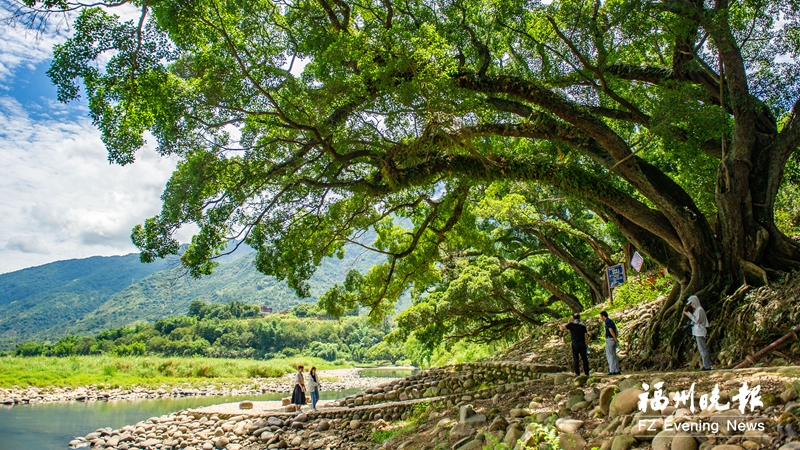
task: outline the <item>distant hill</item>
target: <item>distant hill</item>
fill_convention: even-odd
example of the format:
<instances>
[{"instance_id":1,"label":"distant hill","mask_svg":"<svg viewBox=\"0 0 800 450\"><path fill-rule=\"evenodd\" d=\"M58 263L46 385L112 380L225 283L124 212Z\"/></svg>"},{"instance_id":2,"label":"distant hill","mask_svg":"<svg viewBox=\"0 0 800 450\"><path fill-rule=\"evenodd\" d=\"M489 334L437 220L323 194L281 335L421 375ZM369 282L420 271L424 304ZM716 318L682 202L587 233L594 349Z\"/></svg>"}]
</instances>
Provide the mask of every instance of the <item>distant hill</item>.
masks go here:
<instances>
[{"instance_id":1,"label":"distant hill","mask_svg":"<svg viewBox=\"0 0 800 450\"><path fill-rule=\"evenodd\" d=\"M236 253L221 260L213 275L199 279L183 276L175 258L144 264L139 262L138 254L61 261L0 275L0 349L7 349L20 342L31 340L52 340L68 334L90 335L102 330L142 322L150 322L169 315L186 314L191 301L224 302L238 300L253 304L272 306L276 312L291 308L301 301L314 302L335 283L341 282L350 269L365 271L384 260L383 256L355 247L348 248L344 259L327 258L310 281L312 298L300 299L285 283L257 272L252 262L255 252L243 246Z\"/></svg>"}]
</instances>

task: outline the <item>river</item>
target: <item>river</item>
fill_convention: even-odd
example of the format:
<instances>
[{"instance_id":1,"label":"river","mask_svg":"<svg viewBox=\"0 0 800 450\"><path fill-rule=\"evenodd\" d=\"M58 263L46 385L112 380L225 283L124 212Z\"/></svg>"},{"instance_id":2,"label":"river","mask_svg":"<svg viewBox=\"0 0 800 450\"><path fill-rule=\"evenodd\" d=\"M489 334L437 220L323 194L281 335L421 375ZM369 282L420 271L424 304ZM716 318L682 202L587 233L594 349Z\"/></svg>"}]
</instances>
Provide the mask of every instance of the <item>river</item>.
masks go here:
<instances>
[{"instance_id":1,"label":"river","mask_svg":"<svg viewBox=\"0 0 800 450\"><path fill-rule=\"evenodd\" d=\"M255 396L233 396L191 397L122 401L108 401L36 404L0 407L0 450L63 450L68 448L68 442L76 437L85 435L99 428L110 427L115 429L157 416L186 409L245 400L262 401L279 400L288 394L275 393ZM341 398L359 391L359 388L339 391L321 391L321 400L332 400Z\"/></svg>"}]
</instances>

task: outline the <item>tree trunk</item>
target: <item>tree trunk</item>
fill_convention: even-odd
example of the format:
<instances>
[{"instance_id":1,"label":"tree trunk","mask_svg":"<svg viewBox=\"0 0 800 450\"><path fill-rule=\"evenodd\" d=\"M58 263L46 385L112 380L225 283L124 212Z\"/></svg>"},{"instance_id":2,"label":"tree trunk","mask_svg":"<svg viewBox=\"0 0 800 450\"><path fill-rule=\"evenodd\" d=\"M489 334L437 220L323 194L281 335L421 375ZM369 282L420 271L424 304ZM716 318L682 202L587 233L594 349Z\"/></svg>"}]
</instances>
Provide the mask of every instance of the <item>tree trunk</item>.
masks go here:
<instances>
[{"instance_id":1,"label":"tree trunk","mask_svg":"<svg viewBox=\"0 0 800 450\"><path fill-rule=\"evenodd\" d=\"M589 288L592 298L592 304L602 303L604 300L602 276L598 276L597 271L594 271L564 248L555 242L539 230L531 229L530 231L550 250L552 254L560 259L570 266L584 281Z\"/></svg>"}]
</instances>

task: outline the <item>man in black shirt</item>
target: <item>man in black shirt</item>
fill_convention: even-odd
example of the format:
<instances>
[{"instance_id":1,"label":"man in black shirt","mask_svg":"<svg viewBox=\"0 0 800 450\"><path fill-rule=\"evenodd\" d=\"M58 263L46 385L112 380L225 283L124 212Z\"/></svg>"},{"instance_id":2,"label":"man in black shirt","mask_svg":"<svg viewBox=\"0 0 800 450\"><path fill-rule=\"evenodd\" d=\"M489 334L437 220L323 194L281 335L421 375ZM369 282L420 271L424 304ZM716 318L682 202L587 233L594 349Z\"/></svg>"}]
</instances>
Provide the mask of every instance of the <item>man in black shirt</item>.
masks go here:
<instances>
[{"instance_id":1,"label":"man in black shirt","mask_svg":"<svg viewBox=\"0 0 800 450\"><path fill-rule=\"evenodd\" d=\"M572 348L574 371L578 377L580 374L579 358L582 359L584 371L588 377L589 371L588 354L587 354L589 338L586 326L580 322L580 315L577 313L573 313L573 322L566 325L559 325L560 330L569 330L572 338Z\"/></svg>"}]
</instances>

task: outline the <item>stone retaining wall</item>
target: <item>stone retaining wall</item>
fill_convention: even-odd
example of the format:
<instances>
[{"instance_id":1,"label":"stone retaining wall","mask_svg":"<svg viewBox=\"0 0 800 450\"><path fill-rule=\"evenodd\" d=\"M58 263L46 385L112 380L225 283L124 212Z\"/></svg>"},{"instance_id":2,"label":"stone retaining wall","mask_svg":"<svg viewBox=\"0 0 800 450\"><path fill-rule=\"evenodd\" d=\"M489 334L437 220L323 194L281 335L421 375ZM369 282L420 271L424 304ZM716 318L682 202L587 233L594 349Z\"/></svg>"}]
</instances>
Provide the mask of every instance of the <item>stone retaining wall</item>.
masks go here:
<instances>
[{"instance_id":1,"label":"stone retaining wall","mask_svg":"<svg viewBox=\"0 0 800 450\"><path fill-rule=\"evenodd\" d=\"M430 370L346 397L338 402L338 406L354 407L406 400L440 397L446 397L452 394L462 394L481 387L528 381L540 378L543 373L551 373L564 370L558 366L499 361L501 362L486 362L452 365Z\"/></svg>"}]
</instances>

